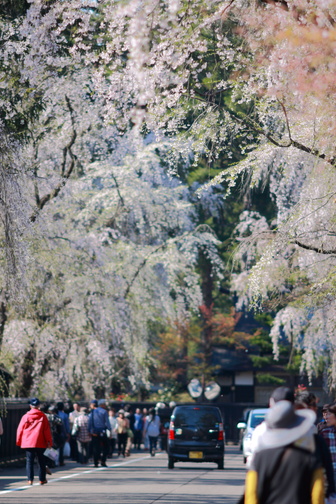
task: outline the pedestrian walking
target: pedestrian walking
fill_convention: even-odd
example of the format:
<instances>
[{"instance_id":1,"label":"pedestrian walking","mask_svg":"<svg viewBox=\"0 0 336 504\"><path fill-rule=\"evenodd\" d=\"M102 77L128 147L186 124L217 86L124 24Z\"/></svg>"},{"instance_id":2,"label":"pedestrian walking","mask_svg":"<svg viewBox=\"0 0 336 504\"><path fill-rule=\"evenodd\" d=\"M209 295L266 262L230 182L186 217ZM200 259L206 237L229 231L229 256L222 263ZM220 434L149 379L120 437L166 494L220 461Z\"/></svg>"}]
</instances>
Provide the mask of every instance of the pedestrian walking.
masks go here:
<instances>
[{"instance_id":1,"label":"pedestrian walking","mask_svg":"<svg viewBox=\"0 0 336 504\"><path fill-rule=\"evenodd\" d=\"M117 441L117 424L118 426L116 415L115 417L115 412L114 408L109 408L108 414L109 416L109 422L110 426L109 433L109 446L108 457L112 458L116 447Z\"/></svg>"},{"instance_id":2,"label":"pedestrian walking","mask_svg":"<svg viewBox=\"0 0 336 504\"><path fill-rule=\"evenodd\" d=\"M124 410L119 410L117 420L117 425L118 447L118 453L119 457L122 454L125 458L126 454L126 447L128 434L127 434L129 427L129 422L127 418L125 416Z\"/></svg>"},{"instance_id":3,"label":"pedestrian walking","mask_svg":"<svg viewBox=\"0 0 336 504\"><path fill-rule=\"evenodd\" d=\"M331 404L324 404L322 408L322 419L317 425L317 429L319 433L325 428L327 427L326 417L328 413L328 409Z\"/></svg>"},{"instance_id":4,"label":"pedestrian walking","mask_svg":"<svg viewBox=\"0 0 336 504\"><path fill-rule=\"evenodd\" d=\"M134 439L134 430L135 416L131 407L128 403L124 408L125 413L125 417L128 421L129 423L129 427L127 430L127 437L125 454L126 456L130 456L131 455L131 451Z\"/></svg>"},{"instance_id":5,"label":"pedestrian walking","mask_svg":"<svg viewBox=\"0 0 336 504\"><path fill-rule=\"evenodd\" d=\"M255 453L259 451L263 436L267 428L265 420L258 425L257 425L252 434L250 449L251 455L247 457L246 463L248 469L252 461ZM273 407L277 402L284 400L291 402L293 404L295 399L293 390L287 387L281 386L274 389L269 399L269 408Z\"/></svg>"},{"instance_id":6,"label":"pedestrian walking","mask_svg":"<svg viewBox=\"0 0 336 504\"><path fill-rule=\"evenodd\" d=\"M108 451L108 441L107 432L110 427L107 410L103 407L101 407L105 404L104 400L99 406L97 400L92 400L90 405L91 407L91 412L89 415L88 430L92 437L92 446L94 462L94 466L98 467L99 460L101 460L101 467L107 467L106 462Z\"/></svg>"},{"instance_id":7,"label":"pedestrian walking","mask_svg":"<svg viewBox=\"0 0 336 504\"><path fill-rule=\"evenodd\" d=\"M144 423L143 420L143 416L141 412L140 408L137 408L134 415L135 419L134 426L134 448L140 450L141 448L142 439L143 427Z\"/></svg>"},{"instance_id":8,"label":"pedestrian walking","mask_svg":"<svg viewBox=\"0 0 336 504\"><path fill-rule=\"evenodd\" d=\"M51 432L52 436L52 447L57 451L58 455L55 461L48 460L47 466L54 467L59 464L59 448L63 441L63 432L64 432L62 419L57 415L57 409L55 405L48 405L46 415L49 422ZM47 472L48 474L48 469Z\"/></svg>"},{"instance_id":9,"label":"pedestrian walking","mask_svg":"<svg viewBox=\"0 0 336 504\"><path fill-rule=\"evenodd\" d=\"M246 477L245 498L245 504L324 504L324 477L322 468L314 453L315 447L313 432L316 415L314 411L307 409L295 411L292 403L288 401L278 401L267 413L265 422L267 428L263 435L261 442L261 450L256 453Z\"/></svg>"},{"instance_id":10,"label":"pedestrian walking","mask_svg":"<svg viewBox=\"0 0 336 504\"><path fill-rule=\"evenodd\" d=\"M65 465L64 458L64 451L65 445L70 439L70 427L69 418L68 414L64 411L64 403L60 401L61 402L58 402L56 406L57 410L57 415L61 418L63 427L62 438L59 448L59 463L60 467Z\"/></svg>"},{"instance_id":11,"label":"pedestrian walking","mask_svg":"<svg viewBox=\"0 0 336 504\"><path fill-rule=\"evenodd\" d=\"M326 502L334 502L335 492L334 472L331 454L324 438L318 432L317 425L314 433L315 449L315 454L318 460L321 464L325 474L325 490ZM296 410L303 409L312 409L317 414L318 409L317 406L317 398L314 393L310 392L307 390L299 390L295 397L294 407Z\"/></svg>"},{"instance_id":12,"label":"pedestrian walking","mask_svg":"<svg viewBox=\"0 0 336 504\"><path fill-rule=\"evenodd\" d=\"M17 445L26 450L26 471L29 486L33 484L34 476L34 464L35 456L37 457L39 465L39 477L40 485L43 485L47 483L46 476L46 462L44 454L45 449L52 446L52 436L48 420L45 414L40 411L40 402L38 398L32 398L29 402L30 410L22 417L17 430L16 443Z\"/></svg>"},{"instance_id":13,"label":"pedestrian walking","mask_svg":"<svg viewBox=\"0 0 336 504\"><path fill-rule=\"evenodd\" d=\"M147 423L147 420L148 412L147 408L143 408L143 412L142 410L143 416L143 438L144 450L147 451L149 450L149 439L146 427Z\"/></svg>"},{"instance_id":14,"label":"pedestrian walking","mask_svg":"<svg viewBox=\"0 0 336 504\"><path fill-rule=\"evenodd\" d=\"M90 445L92 438L91 434L89 433L88 426L89 422L88 411L86 407L81 407L79 412L79 416L76 416L73 426L72 432L77 444L78 454L79 459L78 460L81 464L85 464L88 462L90 453Z\"/></svg>"},{"instance_id":15,"label":"pedestrian walking","mask_svg":"<svg viewBox=\"0 0 336 504\"><path fill-rule=\"evenodd\" d=\"M126 445L125 454L127 457L131 455L131 451L133 443L134 438L134 434L131 428L128 428L127 431L127 438Z\"/></svg>"},{"instance_id":16,"label":"pedestrian walking","mask_svg":"<svg viewBox=\"0 0 336 504\"><path fill-rule=\"evenodd\" d=\"M146 419L146 432L148 436L149 440L149 449L151 456L154 456L157 448L157 443L160 432L160 428L161 424L160 418L155 409L156 408L151 408L148 415Z\"/></svg>"},{"instance_id":17,"label":"pedestrian walking","mask_svg":"<svg viewBox=\"0 0 336 504\"><path fill-rule=\"evenodd\" d=\"M77 442L76 436L73 436L72 433L75 420L80 414L80 407L78 403L74 403L73 406L73 410L69 414L70 438L70 452L71 460L79 462L79 458Z\"/></svg>"},{"instance_id":18,"label":"pedestrian walking","mask_svg":"<svg viewBox=\"0 0 336 504\"><path fill-rule=\"evenodd\" d=\"M336 404L329 404L326 411L324 416L326 424L326 427L320 430L320 434L324 439L329 449L332 460L334 475L334 480L336 483Z\"/></svg>"}]
</instances>

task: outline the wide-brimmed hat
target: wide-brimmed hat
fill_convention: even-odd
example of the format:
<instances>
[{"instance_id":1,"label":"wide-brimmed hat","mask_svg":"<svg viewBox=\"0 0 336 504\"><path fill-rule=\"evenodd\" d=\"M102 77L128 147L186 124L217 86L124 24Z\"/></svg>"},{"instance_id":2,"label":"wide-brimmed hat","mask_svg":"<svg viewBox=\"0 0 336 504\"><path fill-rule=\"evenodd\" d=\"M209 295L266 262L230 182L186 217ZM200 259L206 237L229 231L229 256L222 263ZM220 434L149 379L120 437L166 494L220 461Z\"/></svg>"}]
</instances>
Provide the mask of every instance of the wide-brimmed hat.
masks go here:
<instances>
[{"instance_id":1,"label":"wide-brimmed hat","mask_svg":"<svg viewBox=\"0 0 336 504\"><path fill-rule=\"evenodd\" d=\"M295 411L291 402L283 400L276 403L273 407L269 409L266 415L265 420L267 428L260 441L262 449L269 448L274 448L288 445L296 441L309 432L316 419L316 415L314 411L309 409L303 409Z\"/></svg>"}]
</instances>

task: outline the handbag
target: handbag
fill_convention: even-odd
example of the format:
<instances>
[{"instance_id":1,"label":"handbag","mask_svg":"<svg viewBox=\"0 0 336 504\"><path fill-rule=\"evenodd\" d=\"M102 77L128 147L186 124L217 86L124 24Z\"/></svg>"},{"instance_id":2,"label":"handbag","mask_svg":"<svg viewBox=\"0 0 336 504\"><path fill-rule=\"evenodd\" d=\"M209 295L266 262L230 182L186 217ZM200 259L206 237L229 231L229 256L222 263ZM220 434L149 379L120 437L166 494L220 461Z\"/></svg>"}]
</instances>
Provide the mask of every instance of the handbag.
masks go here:
<instances>
[{"instance_id":1,"label":"handbag","mask_svg":"<svg viewBox=\"0 0 336 504\"><path fill-rule=\"evenodd\" d=\"M70 449L70 445L68 441L66 442L65 442L63 450L64 457L70 457L71 450Z\"/></svg>"},{"instance_id":2,"label":"handbag","mask_svg":"<svg viewBox=\"0 0 336 504\"><path fill-rule=\"evenodd\" d=\"M52 448L46 448L45 452L44 450L44 455L49 458L53 461L55 462L57 459L59 455L57 450L51 447Z\"/></svg>"},{"instance_id":3,"label":"handbag","mask_svg":"<svg viewBox=\"0 0 336 504\"><path fill-rule=\"evenodd\" d=\"M78 436L80 430L80 426L75 422L72 429L71 434L71 435L75 437Z\"/></svg>"}]
</instances>

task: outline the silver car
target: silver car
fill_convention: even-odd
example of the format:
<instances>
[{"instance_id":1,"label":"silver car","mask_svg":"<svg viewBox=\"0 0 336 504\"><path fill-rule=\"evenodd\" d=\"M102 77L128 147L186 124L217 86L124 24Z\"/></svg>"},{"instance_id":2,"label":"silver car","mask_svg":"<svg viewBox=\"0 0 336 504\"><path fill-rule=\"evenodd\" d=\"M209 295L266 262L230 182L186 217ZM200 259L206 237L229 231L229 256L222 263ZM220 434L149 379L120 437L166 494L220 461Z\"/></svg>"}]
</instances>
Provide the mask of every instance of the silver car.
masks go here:
<instances>
[{"instance_id":1,"label":"silver car","mask_svg":"<svg viewBox=\"0 0 336 504\"><path fill-rule=\"evenodd\" d=\"M242 442L242 448L244 460L245 464L252 455L251 447L252 435L254 430L260 423L264 421L266 413L268 410L268 408L261 408L259 409L253 409L249 411L246 422L240 422L236 425L238 429L243 429Z\"/></svg>"}]
</instances>

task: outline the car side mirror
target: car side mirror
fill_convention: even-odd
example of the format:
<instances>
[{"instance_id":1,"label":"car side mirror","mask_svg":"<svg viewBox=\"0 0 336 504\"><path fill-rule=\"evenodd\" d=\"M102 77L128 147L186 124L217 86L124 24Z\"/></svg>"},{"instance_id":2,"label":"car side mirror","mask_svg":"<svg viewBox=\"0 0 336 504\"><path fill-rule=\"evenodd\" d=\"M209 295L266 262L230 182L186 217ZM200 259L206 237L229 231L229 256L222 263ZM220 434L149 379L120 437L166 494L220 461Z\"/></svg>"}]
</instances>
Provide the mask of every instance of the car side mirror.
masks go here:
<instances>
[{"instance_id":1,"label":"car side mirror","mask_svg":"<svg viewBox=\"0 0 336 504\"><path fill-rule=\"evenodd\" d=\"M245 422L240 422L237 424L237 428L240 429L246 429L247 425Z\"/></svg>"}]
</instances>

